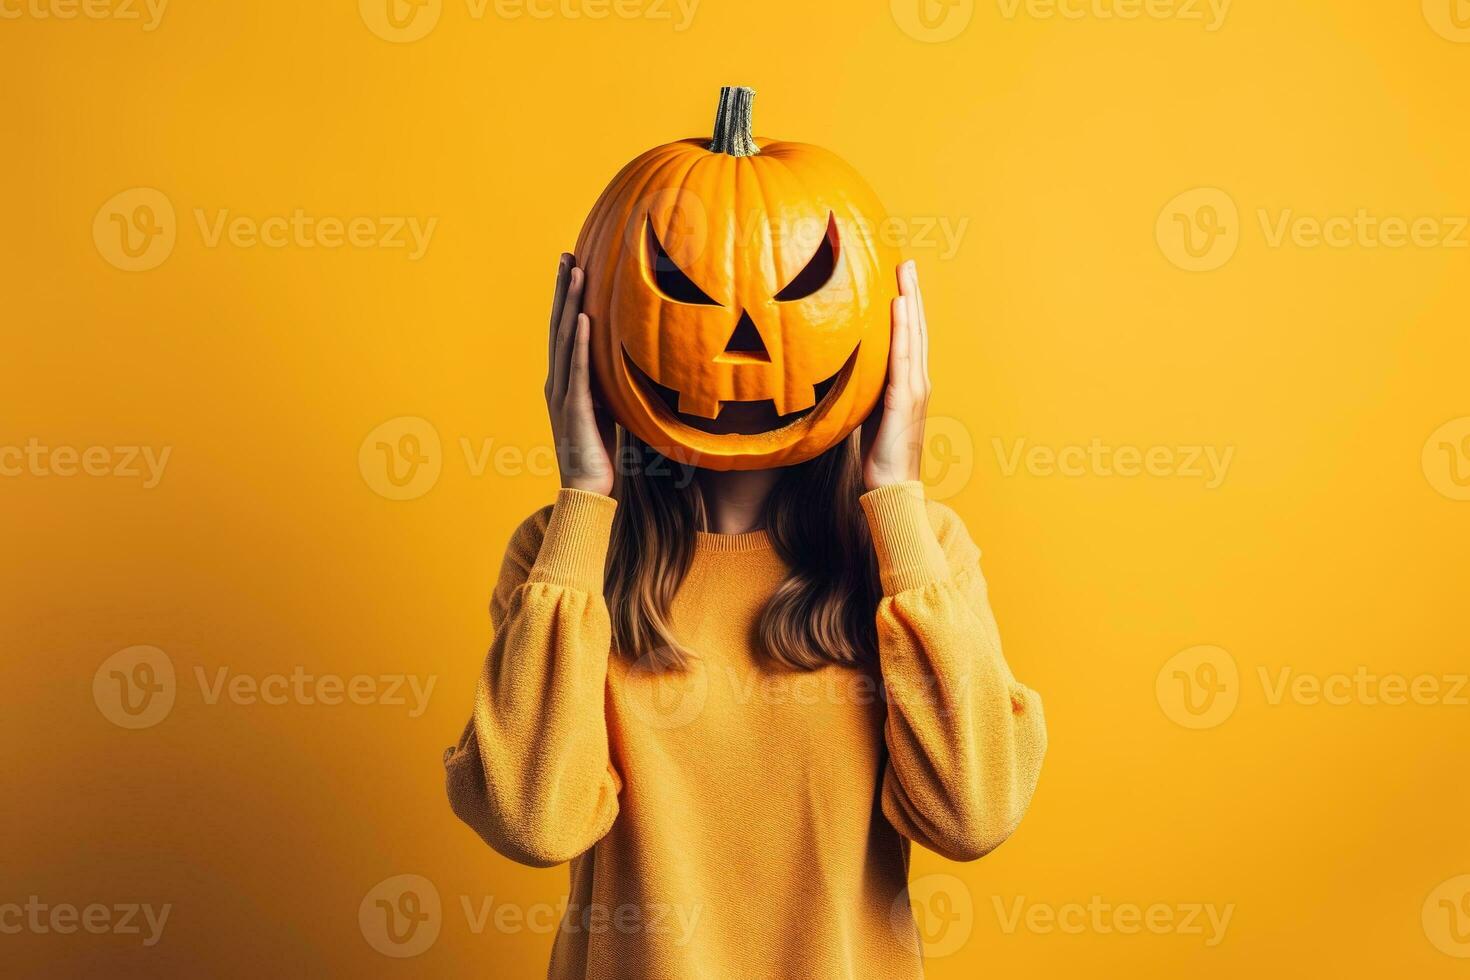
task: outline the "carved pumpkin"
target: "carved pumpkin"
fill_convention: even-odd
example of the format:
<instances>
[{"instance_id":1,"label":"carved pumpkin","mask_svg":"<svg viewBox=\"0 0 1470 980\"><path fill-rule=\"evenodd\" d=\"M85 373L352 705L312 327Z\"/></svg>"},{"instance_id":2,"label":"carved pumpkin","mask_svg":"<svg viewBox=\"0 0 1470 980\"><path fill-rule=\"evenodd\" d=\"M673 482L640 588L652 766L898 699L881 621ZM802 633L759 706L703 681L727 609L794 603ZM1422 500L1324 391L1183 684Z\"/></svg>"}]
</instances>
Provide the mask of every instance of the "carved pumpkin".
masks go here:
<instances>
[{"instance_id":1,"label":"carved pumpkin","mask_svg":"<svg viewBox=\"0 0 1470 980\"><path fill-rule=\"evenodd\" d=\"M798 463L820 454L851 433L871 411L884 388L897 251L880 240L886 214L867 184L838 157L815 146L754 138L750 130L752 90L722 89L714 141L689 139L651 149L626 166L603 193L584 224L575 252L586 273L583 307L592 322L591 355L596 394L620 424L672 460L719 470L753 469Z\"/></svg>"}]
</instances>

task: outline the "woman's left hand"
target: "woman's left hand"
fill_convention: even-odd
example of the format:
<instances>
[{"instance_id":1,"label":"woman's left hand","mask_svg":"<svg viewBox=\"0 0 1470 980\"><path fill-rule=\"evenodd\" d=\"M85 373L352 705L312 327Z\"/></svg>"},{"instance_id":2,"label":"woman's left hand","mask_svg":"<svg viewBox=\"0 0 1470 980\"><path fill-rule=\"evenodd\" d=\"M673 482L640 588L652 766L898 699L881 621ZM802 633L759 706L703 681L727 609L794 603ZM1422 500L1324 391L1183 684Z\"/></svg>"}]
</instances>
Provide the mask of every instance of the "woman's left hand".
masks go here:
<instances>
[{"instance_id":1,"label":"woman's left hand","mask_svg":"<svg viewBox=\"0 0 1470 980\"><path fill-rule=\"evenodd\" d=\"M926 414L931 389L927 363L928 342L926 322L915 263L909 260L898 267L899 296L892 303L892 329L887 382L883 398L863 427L863 477L866 488L871 490L896 483L920 479Z\"/></svg>"}]
</instances>

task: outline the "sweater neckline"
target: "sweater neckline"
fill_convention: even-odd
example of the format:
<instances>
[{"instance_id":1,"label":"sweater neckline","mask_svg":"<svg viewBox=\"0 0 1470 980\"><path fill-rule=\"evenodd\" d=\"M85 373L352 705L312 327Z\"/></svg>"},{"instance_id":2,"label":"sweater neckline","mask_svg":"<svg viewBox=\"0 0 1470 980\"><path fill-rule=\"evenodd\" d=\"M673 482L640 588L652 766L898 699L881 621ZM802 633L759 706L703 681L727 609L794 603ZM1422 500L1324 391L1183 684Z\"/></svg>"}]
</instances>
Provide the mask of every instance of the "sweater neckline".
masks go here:
<instances>
[{"instance_id":1,"label":"sweater neckline","mask_svg":"<svg viewBox=\"0 0 1470 980\"><path fill-rule=\"evenodd\" d=\"M767 550L772 547L768 533L764 528L752 531L739 533L720 533L704 531L696 531L696 551L728 553Z\"/></svg>"}]
</instances>

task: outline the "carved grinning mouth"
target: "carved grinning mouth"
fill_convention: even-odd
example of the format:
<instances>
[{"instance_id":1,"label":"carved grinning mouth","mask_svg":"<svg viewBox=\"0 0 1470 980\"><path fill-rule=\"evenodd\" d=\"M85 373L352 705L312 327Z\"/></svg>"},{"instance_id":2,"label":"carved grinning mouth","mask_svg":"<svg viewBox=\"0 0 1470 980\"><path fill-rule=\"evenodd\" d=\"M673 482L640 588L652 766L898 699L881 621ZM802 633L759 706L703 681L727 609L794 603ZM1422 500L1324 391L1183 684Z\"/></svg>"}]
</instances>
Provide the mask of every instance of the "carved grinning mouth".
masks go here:
<instances>
[{"instance_id":1,"label":"carved grinning mouth","mask_svg":"<svg viewBox=\"0 0 1470 980\"><path fill-rule=\"evenodd\" d=\"M777 413L772 399L722 401L715 420L678 411L679 392L655 381L635 363L624 347L623 358L628 373L647 397L651 406L660 406L681 423L697 430L712 434L757 435L784 428L820 411L841 392L851 374L859 350L856 346L840 369L831 376L814 385L814 403L811 407L782 415Z\"/></svg>"}]
</instances>

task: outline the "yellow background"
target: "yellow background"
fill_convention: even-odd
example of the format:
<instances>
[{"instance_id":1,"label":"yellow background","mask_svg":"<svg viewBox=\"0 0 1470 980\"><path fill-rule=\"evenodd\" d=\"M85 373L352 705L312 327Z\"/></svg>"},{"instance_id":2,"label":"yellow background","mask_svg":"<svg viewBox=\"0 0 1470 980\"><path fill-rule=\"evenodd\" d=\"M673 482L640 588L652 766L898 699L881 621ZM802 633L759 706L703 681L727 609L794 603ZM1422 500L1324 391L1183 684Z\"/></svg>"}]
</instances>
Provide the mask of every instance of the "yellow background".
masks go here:
<instances>
[{"instance_id":1,"label":"yellow background","mask_svg":"<svg viewBox=\"0 0 1470 980\"><path fill-rule=\"evenodd\" d=\"M1465 704L1330 704L1268 697L1279 672L1453 677L1470 669L1465 630L1470 507L1456 478L1470 471L1466 247L1271 244L1280 214L1450 219L1470 213L1470 38L1445 3L1235 2L1216 31L1202 2L1122 20L1109 4L1073 3L1077 18L998 1L931 6L926 29L911 0L814 3L702 0L687 28L655 16L592 18L573 0L548 19L445 0L417 12L439 20L416 42L385 41L372 3L172 2L152 31L136 20L44 17L46 0L3 0L0 36L4 376L0 446L169 447L162 480L22 471L0 478L4 781L0 902L173 904L161 943L146 949L135 935L0 934L4 972L113 976L540 976L550 934L468 926L459 897L529 908L562 895L566 870L529 871L494 855L448 813L438 757L460 732L488 636L486 597L511 528L554 493L540 389L552 267L606 180L644 147L707 130L720 83L755 86L757 132L829 146L857 167L912 230L934 337L936 463L930 472L980 542L1011 664L1046 700L1052 747L1032 811L1012 842L978 864L956 866L920 853L913 874L973 908L929 976L1465 976L1470 944L1448 928L1470 871ZM195 215L291 215L437 219L428 250L208 244ZM208 703L194 671L264 678L299 666L315 675L435 678L426 712L390 705ZM1234 906L1225 937L1005 927L996 907L1066 906ZM1005 465L1018 439L1028 447L1211 447L1234 454L1217 487L1187 470L1134 477ZM359 906L381 880L422 874L443 900L438 940L413 959L380 956L359 926ZM130 731L110 721L92 681L105 659L140 644L162 649L177 673L173 710L153 726ZM106 202L137 187L157 189L175 210L174 249L154 269L127 273L108 259ZM396 501L364 440L383 422L423 418L439 438L438 479ZM1238 214L1214 212L1227 261L1189 272L1170 223L1209 224L1197 188L1222 191ZM1234 712L1197 729L1170 684L1211 656ZM916 231L926 222L964 231L953 251ZM485 444L514 451L476 471Z\"/></svg>"}]
</instances>

